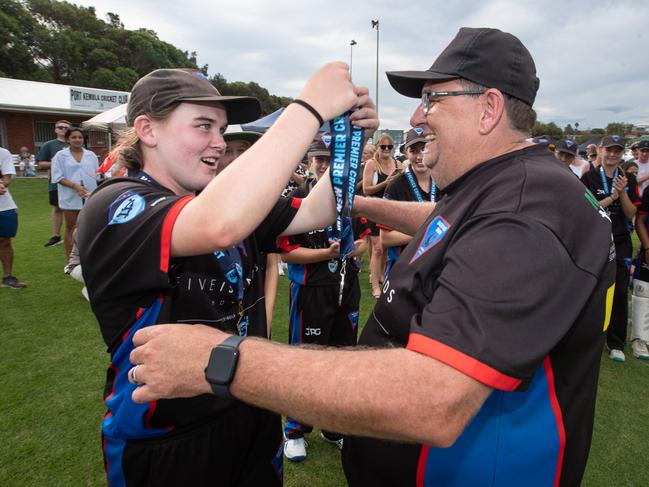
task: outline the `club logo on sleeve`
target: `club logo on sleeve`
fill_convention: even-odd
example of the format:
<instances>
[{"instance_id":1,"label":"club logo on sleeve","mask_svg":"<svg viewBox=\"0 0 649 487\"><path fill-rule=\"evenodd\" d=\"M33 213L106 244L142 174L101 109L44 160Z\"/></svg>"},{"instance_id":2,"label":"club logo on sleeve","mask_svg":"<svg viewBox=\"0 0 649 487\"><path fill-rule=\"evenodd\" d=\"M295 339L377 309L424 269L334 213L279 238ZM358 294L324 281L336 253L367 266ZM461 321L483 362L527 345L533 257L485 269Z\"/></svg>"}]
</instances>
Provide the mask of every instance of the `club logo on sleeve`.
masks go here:
<instances>
[{"instance_id":1,"label":"club logo on sleeve","mask_svg":"<svg viewBox=\"0 0 649 487\"><path fill-rule=\"evenodd\" d=\"M127 191L119 196L111 205L109 209L109 225L116 224L122 224L132 220L144 211L146 204L144 198L138 194L132 191Z\"/></svg>"},{"instance_id":2,"label":"club logo on sleeve","mask_svg":"<svg viewBox=\"0 0 649 487\"><path fill-rule=\"evenodd\" d=\"M410 261L411 264L434 246L437 245L446 234L451 226L443 217L439 216L433 219L427 228L415 254Z\"/></svg>"}]
</instances>

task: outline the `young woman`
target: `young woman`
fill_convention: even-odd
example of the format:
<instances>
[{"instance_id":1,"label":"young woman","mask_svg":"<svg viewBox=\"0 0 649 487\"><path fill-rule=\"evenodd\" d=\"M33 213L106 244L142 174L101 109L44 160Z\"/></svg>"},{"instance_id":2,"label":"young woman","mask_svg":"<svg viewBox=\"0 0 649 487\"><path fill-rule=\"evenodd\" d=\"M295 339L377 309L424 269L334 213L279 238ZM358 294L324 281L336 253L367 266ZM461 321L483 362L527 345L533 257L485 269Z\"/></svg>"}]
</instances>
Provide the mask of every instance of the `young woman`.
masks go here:
<instances>
[{"instance_id":1,"label":"young woman","mask_svg":"<svg viewBox=\"0 0 649 487\"><path fill-rule=\"evenodd\" d=\"M202 73L181 69L159 69L142 78L133 88L127 112L128 129L119 154L129 169L129 177L109 179L89 200L82 211L78 240L90 301L111 357L104 396L108 411L101 428L109 485L213 485L268 486L281 484L281 417L232 399L224 388L219 394L138 404L132 402L132 394L139 383L137 374L146 375L146 367L131 364L132 338L138 329L158 323L206 324L232 333L233 342L247 336L266 336L266 315L263 297L263 252L274 248L277 236L326 226L336 216L330 184L324 181L304 200L277 198L324 118L329 119L354 107L360 107L351 117L358 124L373 130L379 123L366 89L352 87L345 63L331 63L318 70L302 90L300 101L290 105L265 136L217 176L226 146L223 136L228 123L242 123L257 119L261 110L255 98L222 96ZM248 178L250 174L264 174L264 178Z\"/></svg>"},{"instance_id":2,"label":"young woman","mask_svg":"<svg viewBox=\"0 0 649 487\"><path fill-rule=\"evenodd\" d=\"M58 184L58 206L62 210L65 224L65 231L64 244L67 258L69 259L73 244L73 235L79 213L89 195L97 186L98 159L95 153L84 148L85 140L85 133L79 127L71 127L65 133L65 140L70 146L58 152L52 160L52 182Z\"/></svg>"},{"instance_id":3,"label":"young woman","mask_svg":"<svg viewBox=\"0 0 649 487\"><path fill-rule=\"evenodd\" d=\"M393 139L387 134L382 134L378 139L376 151L373 158L366 162L363 174L363 189L365 196L382 197L386 187L401 171L401 164L392 157L394 145ZM380 287L386 260L385 254L379 238L379 230L373 223L370 241L371 251L370 264L372 295L377 299L380 295Z\"/></svg>"}]
</instances>

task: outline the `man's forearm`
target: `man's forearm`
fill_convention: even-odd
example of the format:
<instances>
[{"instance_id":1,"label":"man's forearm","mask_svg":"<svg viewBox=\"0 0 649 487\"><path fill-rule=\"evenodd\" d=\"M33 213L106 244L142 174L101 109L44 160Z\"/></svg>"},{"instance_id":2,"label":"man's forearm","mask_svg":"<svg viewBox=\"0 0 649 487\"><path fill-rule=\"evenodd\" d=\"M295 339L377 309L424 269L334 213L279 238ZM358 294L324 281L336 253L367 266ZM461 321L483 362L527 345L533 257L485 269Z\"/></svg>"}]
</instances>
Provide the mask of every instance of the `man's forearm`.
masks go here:
<instances>
[{"instance_id":1,"label":"man's forearm","mask_svg":"<svg viewBox=\"0 0 649 487\"><path fill-rule=\"evenodd\" d=\"M253 338L242 343L239 365L231 390L234 395L242 400L329 430L356 435L445 446L451 445L490 393L490 389L433 359L405 349L375 350L368 349L318 350L282 345ZM459 380L456 391L445 388L455 380ZM300 370L287 381L287 370ZM457 393L470 389L478 392L474 394Z\"/></svg>"},{"instance_id":2,"label":"man's forearm","mask_svg":"<svg viewBox=\"0 0 649 487\"><path fill-rule=\"evenodd\" d=\"M434 359L406 349L313 349L284 345L257 338L249 338L241 343L238 367L230 389L232 394L243 401L335 431L344 433L443 446L451 445L488 397L492 389ZM129 358L137 367L137 377L143 385L133 391L133 399L140 403L165 398L191 397L212 391L203 371L207 365L211 350L229 336L219 330L201 325L181 325L168 324L147 327L136 332L133 341L136 346Z\"/></svg>"},{"instance_id":3,"label":"man's forearm","mask_svg":"<svg viewBox=\"0 0 649 487\"><path fill-rule=\"evenodd\" d=\"M370 198L357 196L354 201L354 214L364 216L375 222L379 223L411 236L415 234L435 208L435 203L427 203L395 201L378 198Z\"/></svg>"}]
</instances>

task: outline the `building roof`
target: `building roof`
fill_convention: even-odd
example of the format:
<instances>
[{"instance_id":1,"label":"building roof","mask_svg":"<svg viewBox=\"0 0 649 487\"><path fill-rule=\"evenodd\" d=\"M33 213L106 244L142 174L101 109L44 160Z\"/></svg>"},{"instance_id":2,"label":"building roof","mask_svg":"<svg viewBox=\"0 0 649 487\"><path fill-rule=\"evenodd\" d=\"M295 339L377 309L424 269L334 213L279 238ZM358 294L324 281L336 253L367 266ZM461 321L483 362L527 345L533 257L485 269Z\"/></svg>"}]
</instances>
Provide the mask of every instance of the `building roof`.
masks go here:
<instances>
[{"instance_id":1,"label":"building roof","mask_svg":"<svg viewBox=\"0 0 649 487\"><path fill-rule=\"evenodd\" d=\"M49 83L22 80L0 77L0 110L17 112L46 113L62 115L92 116L124 103L128 101L129 92L108 90Z\"/></svg>"}]
</instances>

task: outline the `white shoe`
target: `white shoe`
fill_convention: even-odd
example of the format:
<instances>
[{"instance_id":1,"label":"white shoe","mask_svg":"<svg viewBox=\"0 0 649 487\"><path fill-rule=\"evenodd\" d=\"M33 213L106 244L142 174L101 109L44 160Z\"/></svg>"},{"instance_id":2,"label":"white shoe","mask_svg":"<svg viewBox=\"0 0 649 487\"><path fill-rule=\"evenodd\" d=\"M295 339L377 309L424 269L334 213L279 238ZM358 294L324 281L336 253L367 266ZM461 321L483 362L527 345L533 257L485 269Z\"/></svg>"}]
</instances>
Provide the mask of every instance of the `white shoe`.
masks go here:
<instances>
[{"instance_id":1,"label":"white shoe","mask_svg":"<svg viewBox=\"0 0 649 487\"><path fill-rule=\"evenodd\" d=\"M300 438L296 439L286 439L283 447L284 453L287 459L293 462L300 462L306 459L307 454L306 449L308 445L304 438Z\"/></svg>"},{"instance_id":2,"label":"white shoe","mask_svg":"<svg viewBox=\"0 0 649 487\"><path fill-rule=\"evenodd\" d=\"M625 362L625 355L623 351L618 349L611 349L609 353L609 359L615 362L621 363Z\"/></svg>"},{"instance_id":3,"label":"white shoe","mask_svg":"<svg viewBox=\"0 0 649 487\"><path fill-rule=\"evenodd\" d=\"M633 355L637 358L641 360L649 360L649 351L645 342L639 339L632 340L632 347Z\"/></svg>"},{"instance_id":4,"label":"white shoe","mask_svg":"<svg viewBox=\"0 0 649 487\"><path fill-rule=\"evenodd\" d=\"M343 446L343 438L333 439L326 436L324 432L321 432L320 435L322 439L326 442L335 446L340 450L342 450Z\"/></svg>"}]
</instances>

